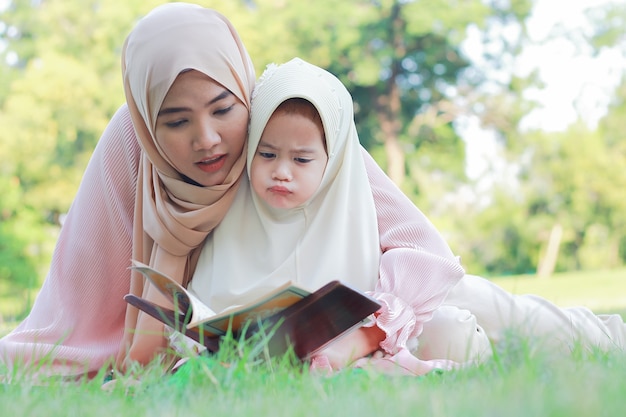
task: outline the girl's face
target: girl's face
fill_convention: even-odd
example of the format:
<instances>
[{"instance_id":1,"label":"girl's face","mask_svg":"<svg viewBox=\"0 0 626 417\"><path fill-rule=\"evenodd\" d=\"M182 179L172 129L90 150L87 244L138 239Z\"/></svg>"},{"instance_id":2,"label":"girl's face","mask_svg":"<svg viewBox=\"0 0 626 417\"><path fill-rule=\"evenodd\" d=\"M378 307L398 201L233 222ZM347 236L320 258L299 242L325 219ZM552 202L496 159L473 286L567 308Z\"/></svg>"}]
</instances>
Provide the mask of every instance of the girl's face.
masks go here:
<instances>
[{"instance_id":1,"label":"girl's face","mask_svg":"<svg viewBox=\"0 0 626 417\"><path fill-rule=\"evenodd\" d=\"M242 153L247 134L248 110L242 102L228 90L201 72L191 70L180 74L170 88L164 100L157 117L155 130L156 140L177 170L192 182L202 186L212 186L222 184L233 166Z\"/></svg>"},{"instance_id":2,"label":"girl's face","mask_svg":"<svg viewBox=\"0 0 626 417\"><path fill-rule=\"evenodd\" d=\"M264 130L250 167L250 176L251 186L258 196L267 202L271 207L288 209L302 205L317 191L322 179L328 158L325 150L323 134L318 126L309 118L299 114L289 114L278 112L271 116Z\"/></svg>"}]
</instances>

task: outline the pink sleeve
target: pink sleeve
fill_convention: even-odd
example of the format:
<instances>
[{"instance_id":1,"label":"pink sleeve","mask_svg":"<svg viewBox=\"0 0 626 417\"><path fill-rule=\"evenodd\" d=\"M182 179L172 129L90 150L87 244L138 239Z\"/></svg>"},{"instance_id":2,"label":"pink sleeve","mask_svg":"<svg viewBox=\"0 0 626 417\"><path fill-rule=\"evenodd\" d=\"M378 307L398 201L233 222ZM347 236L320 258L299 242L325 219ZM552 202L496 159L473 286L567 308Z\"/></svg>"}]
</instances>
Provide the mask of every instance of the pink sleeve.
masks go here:
<instances>
[{"instance_id":1,"label":"pink sleeve","mask_svg":"<svg viewBox=\"0 0 626 417\"><path fill-rule=\"evenodd\" d=\"M0 360L10 366L16 362L40 364L49 357L54 357L52 373L59 375L81 374L87 371L95 371L117 354L123 333L126 304L122 297L128 293L130 274L127 268L130 264L132 241L133 218L139 157L140 152L128 110L124 104L116 113L107 127L93 153L73 203L61 229L48 274L29 315L15 330L0 340Z\"/></svg>"},{"instance_id":2,"label":"pink sleeve","mask_svg":"<svg viewBox=\"0 0 626 417\"><path fill-rule=\"evenodd\" d=\"M386 175L367 152L362 150L375 202L382 253L379 280L375 290L371 295L383 305L376 318L376 324L387 336L380 347L391 354L406 346L408 339L416 337L421 333L424 322L430 319L434 310L440 306L449 291L464 275L464 271L459 262L435 227Z\"/></svg>"}]
</instances>

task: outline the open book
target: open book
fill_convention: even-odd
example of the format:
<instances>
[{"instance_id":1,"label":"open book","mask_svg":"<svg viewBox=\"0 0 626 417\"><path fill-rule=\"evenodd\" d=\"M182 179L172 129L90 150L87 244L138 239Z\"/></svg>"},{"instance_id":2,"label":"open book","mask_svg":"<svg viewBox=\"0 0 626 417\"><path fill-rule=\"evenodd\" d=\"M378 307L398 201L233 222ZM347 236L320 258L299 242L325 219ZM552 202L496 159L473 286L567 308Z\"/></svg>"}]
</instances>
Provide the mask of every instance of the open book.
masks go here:
<instances>
[{"instance_id":1,"label":"open book","mask_svg":"<svg viewBox=\"0 0 626 417\"><path fill-rule=\"evenodd\" d=\"M129 294L124 297L127 302L166 324L206 346L208 350L214 352L218 350L220 337L231 330L236 337L240 337L243 330L249 336L260 330L273 333L267 342L270 354L282 354L291 346L299 358L306 359L335 339L363 324L368 316L380 308L380 304L370 297L338 281L332 281L312 293L290 282L262 295L257 299L244 305L221 312L217 314L191 293L175 281L144 264L134 261L131 268L143 274L174 306L174 310L157 305L145 299Z\"/></svg>"}]
</instances>

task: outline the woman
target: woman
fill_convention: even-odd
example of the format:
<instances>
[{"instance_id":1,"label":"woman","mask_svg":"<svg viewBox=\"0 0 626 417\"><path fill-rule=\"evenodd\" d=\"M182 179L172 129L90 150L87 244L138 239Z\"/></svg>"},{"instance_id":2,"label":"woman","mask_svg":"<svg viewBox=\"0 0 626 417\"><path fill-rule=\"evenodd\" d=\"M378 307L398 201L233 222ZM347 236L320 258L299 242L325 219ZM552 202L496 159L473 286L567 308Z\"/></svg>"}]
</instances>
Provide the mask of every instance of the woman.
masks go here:
<instances>
[{"instance_id":1,"label":"woman","mask_svg":"<svg viewBox=\"0 0 626 417\"><path fill-rule=\"evenodd\" d=\"M236 191L245 162L243 154L251 93L256 77L251 61L235 30L225 18L214 11L191 5L170 4L155 9L126 40L122 61L127 103L114 116L95 150L59 238L49 273L30 315L10 334L2 339L0 346L2 357L9 365L15 361L40 362L49 358L53 369L45 371L65 375L95 372L118 355L125 328L134 329L138 314L132 309L127 310L122 298L127 292L142 293L142 280L128 272L130 258L139 259L183 280L193 269L198 247L225 213ZM179 107L188 112L178 116L200 119L207 126L204 132L198 132L192 163L181 159L172 147L176 137L161 118L172 116L171 109ZM179 101L162 109L165 95L180 71L193 68L202 76L197 83L205 85L204 112L199 112L194 102ZM133 334L127 333L127 344L140 345L132 342ZM154 141L154 134L164 136L163 141Z\"/></svg>"},{"instance_id":2,"label":"woman","mask_svg":"<svg viewBox=\"0 0 626 417\"><path fill-rule=\"evenodd\" d=\"M146 363L160 356L165 342L161 325L127 307L122 297L130 291L161 303L162 299L127 269L132 257L186 283L193 274L203 240L226 213L239 184L245 161L245 137L254 73L249 56L231 24L217 12L194 5L175 3L159 6L142 19L128 37L123 54L124 83L127 100L112 119L95 150L60 235L49 272L31 313L14 331L0 340L0 358L10 369L21 364L41 368L41 374L69 375L94 374L118 358L121 367L127 360ZM379 346L390 351L414 338L454 284L463 276L463 269L433 225L388 178L365 151L361 150L374 199L381 252L380 276L376 289L383 306L376 323L385 335ZM203 97L204 111L199 110L196 92L221 92ZM396 275L410 275L412 280L394 281ZM214 105L224 99L229 100L225 106Z\"/></svg>"}]
</instances>

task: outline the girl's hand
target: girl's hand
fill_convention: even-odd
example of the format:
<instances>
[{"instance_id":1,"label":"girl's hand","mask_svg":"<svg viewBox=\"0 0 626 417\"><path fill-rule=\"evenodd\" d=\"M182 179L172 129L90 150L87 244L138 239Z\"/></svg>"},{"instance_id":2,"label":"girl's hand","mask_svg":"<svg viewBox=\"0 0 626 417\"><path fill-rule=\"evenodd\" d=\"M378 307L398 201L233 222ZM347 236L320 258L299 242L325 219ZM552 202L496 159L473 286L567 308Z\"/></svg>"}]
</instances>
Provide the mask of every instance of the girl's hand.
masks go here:
<instances>
[{"instance_id":1,"label":"girl's hand","mask_svg":"<svg viewBox=\"0 0 626 417\"><path fill-rule=\"evenodd\" d=\"M329 344L326 348L319 352L317 356L325 356L333 370L338 370L346 367L356 360L366 356L374 352L379 349L379 344L386 336L384 332L376 326L370 327L361 327L341 337Z\"/></svg>"}]
</instances>

